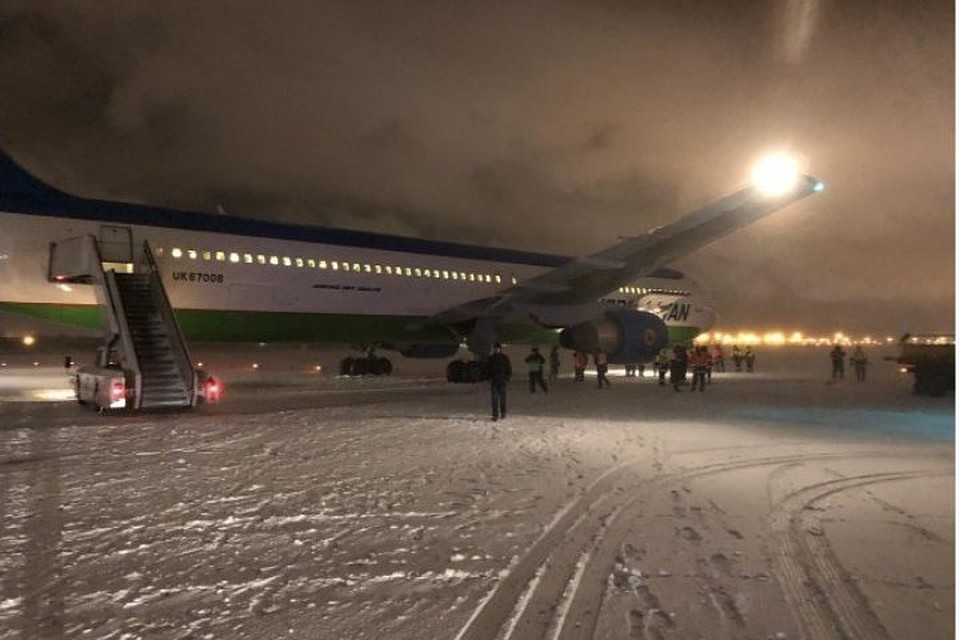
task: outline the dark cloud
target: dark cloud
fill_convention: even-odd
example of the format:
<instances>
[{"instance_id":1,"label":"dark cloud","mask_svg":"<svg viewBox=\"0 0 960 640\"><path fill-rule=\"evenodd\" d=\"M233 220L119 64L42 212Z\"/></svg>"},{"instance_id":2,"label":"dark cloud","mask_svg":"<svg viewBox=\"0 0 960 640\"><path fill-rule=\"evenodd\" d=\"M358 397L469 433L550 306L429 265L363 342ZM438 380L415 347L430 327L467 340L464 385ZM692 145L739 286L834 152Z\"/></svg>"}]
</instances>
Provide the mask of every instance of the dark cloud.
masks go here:
<instances>
[{"instance_id":1,"label":"dark cloud","mask_svg":"<svg viewBox=\"0 0 960 640\"><path fill-rule=\"evenodd\" d=\"M715 291L726 321L875 330L952 327L954 320L954 3L780 1L776 2L514 2L244 2L52 1L6 2L0 10L0 138L13 153L58 185L86 194L248 215L576 254L598 249L617 237L653 227L740 185L756 155L769 148L793 149L829 184L829 191L679 262Z\"/></svg>"}]
</instances>

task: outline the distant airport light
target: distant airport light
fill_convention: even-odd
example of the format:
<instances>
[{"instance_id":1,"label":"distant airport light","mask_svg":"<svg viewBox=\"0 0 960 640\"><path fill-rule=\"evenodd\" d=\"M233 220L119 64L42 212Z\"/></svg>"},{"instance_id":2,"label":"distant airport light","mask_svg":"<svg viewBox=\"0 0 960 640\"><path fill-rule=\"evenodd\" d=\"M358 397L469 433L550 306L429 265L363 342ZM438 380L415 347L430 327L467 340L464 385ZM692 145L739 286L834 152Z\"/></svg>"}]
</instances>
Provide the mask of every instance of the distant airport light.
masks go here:
<instances>
[{"instance_id":1,"label":"distant airport light","mask_svg":"<svg viewBox=\"0 0 960 640\"><path fill-rule=\"evenodd\" d=\"M764 158L757 164L752 173L752 180L754 185L763 196L774 197L781 196L793 189L799 179L799 169L796 161L785 154L779 153Z\"/></svg>"},{"instance_id":2,"label":"distant airport light","mask_svg":"<svg viewBox=\"0 0 960 640\"><path fill-rule=\"evenodd\" d=\"M22 338L22 344L28 347L32 346L36 343L36 339L31 335L27 335Z\"/></svg>"},{"instance_id":3,"label":"distant airport light","mask_svg":"<svg viewBox=\"0 0 960 640\"><path fill-rule=\"evenodd\" d=\"M255 362L255 363L252 364L251 368L255 370L259 369L259 364Z\"/></svg>"},{"instance_id":4,"label":"distant airport light","mask_svg":"<svg viewBox=\"0 0 960 640\"><path fill-rule=\"evenodd\" d=\"M825 189L825 184L821 181L818 180L814 185L813 189L814 191L819 193L824 191Z\"/></svg>"}]
</instances>

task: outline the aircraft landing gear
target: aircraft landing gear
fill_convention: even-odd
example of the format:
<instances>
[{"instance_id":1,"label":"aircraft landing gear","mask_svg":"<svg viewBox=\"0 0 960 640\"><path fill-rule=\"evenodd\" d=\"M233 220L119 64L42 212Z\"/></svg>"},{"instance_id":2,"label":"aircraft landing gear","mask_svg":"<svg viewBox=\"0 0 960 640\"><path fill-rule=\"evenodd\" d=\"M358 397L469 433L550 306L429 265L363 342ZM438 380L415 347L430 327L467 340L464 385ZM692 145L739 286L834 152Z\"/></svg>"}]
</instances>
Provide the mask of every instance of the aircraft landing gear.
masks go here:
<instances>
[{"instance_id":1,"label":"aircraft landing gear","mask_svg":"<svg viewBox=\"0 0 960 640\"><path fill-rule=\"evenodd\" d=\"M466 361L456 360L449 363L446 370L446 378L448 382L455 383L476 383L481 382L487 379L487 375L485 363L477 360L471 361Z\"/></svg>"},{"instance_id":2,"label":"aircraft landing gear","mask_svg":"<svg viewBox=\"0 0 960 640\"><path fill-rule=\"evenodd\" d=\"M340 362L339 375L344 376L355 376L374 375L378 376L389 375L393 372L393 364L388 358L375 356L377 355L370 349L365 357L346 357Z\"/></svg>"}]
</instances>

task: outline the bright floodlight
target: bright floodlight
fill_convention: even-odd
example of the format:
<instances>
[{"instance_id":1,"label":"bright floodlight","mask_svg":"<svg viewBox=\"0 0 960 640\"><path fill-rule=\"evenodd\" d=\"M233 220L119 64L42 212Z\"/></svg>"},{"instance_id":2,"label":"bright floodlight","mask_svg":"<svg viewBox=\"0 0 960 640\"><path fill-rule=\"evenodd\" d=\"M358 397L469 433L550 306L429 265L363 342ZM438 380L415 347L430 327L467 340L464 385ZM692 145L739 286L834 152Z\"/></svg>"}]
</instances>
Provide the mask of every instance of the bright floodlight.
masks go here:
<instances>
[{"instance_id":1,"label":"bright floodlight","mask_svg":"<svg viewBox=\"0 0 960 640\"><path fill-rule=\"evenodd\" d=\"M774 197L782 195L793 189L799 179L799 170L795 160L784 154L778 154L764 157L754 169L752 175L753 184L764 196Z\"/></svg>"}]
</instances>

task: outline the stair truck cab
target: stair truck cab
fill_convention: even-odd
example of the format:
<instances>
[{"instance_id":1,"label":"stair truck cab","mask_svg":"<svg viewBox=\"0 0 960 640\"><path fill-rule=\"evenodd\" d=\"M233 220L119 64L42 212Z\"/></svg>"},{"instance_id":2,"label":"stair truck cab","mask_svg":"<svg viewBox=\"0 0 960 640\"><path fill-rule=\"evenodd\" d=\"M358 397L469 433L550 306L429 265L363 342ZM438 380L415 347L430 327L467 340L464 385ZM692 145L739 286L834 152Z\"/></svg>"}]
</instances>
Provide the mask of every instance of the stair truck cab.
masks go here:
<instances>
[{"instance_id":1,"label":"stair truck cab","mask_svg":"<svg viewBox=\"0 0 960 640\"><path fill-rule=\"evenodd\" d=\"M955 389L955 336L951 334L908 334L903 335L900 341L900 354L896 361L901 373L914 375L914 392L921 395L942 396L947 392Z\"/></svg>"}]
</instances>

